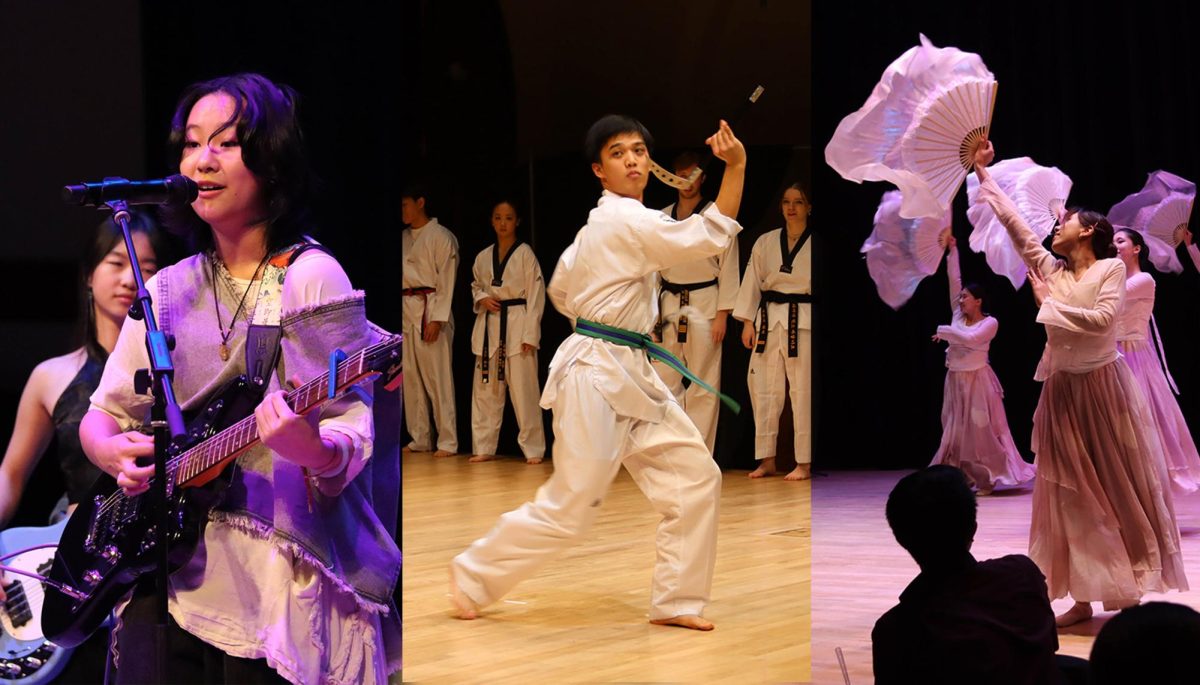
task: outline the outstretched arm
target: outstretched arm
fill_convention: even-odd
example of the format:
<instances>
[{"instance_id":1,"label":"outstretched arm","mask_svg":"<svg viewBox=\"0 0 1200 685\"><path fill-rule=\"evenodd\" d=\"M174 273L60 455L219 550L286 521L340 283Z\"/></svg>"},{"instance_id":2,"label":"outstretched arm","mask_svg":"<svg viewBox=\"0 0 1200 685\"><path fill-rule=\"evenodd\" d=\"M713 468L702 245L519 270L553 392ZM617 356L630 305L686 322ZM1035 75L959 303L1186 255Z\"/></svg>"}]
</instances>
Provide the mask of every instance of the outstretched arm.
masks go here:
<instances>
[{"instance_id":1,"label":"outstretched arm","mask_svg":"<svg viewBox=\"0 0 1200 685\"><path fill-rule=\"evenodd\" d=\"M991 141L987 141L975 152L975 169L980 182L980 190L978 199L987 202L1007 231L1016 249L1030 269L1036 269L1044 276L1051 270L1056 261L1053 255L1041 245L1041 241L1021 216L1013 202L990 175L986 167L994 160L995 153Z\"/></svg>"},{"instance_id":2,"label":"outstretched arm","mask_svg":"<svg viewBox=\"0 0 1200 685\"><path fill-rule=\"evenodd\" d=\"M948 239L947 268L947 272L949 284L949 293L952 312L958 311L960 302L959 301L962 289L962 283L959 256L957 250L955 238L951 235Z\"/></svg>"}]
</instances>

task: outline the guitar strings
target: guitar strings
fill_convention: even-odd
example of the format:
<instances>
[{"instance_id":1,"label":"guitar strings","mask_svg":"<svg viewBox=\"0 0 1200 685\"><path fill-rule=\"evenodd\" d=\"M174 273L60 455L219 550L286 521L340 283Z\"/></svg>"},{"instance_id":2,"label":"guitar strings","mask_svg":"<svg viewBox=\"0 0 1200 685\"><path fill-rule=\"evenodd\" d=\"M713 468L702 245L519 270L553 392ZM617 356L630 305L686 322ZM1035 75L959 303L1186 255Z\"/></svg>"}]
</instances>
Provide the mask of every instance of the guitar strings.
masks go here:
<instances>
[{"instance_id":1,"label":"guitar strings","mask_svg":"<svg viewBox=\"0 0 1200 685\"><path fill-rule=\"evenodd\" d=\"M337 365L337 374L340 378L343 372L349 372L350 366L361 365L360 370L366 368L366 360L368 355L376 354L378 350L396 344L397 338L395 337L360 350ZM252 437L243 447L253 445L258 439L258 429L254 422L254 416L249 415L208 439L204 440L203 446L213 443L224 435L232 434L237 429L253 428ZM329 372L301 385L287 395L286 399L289 408L295 409L294 402L300 398L301 393L306 393L329 381ZM166 464L167 476L173 477L184 462L194 458L201 445L197 445L169 459ZM125 492L119 489L105 501L96 512L96 517L107 515L114 507L123 504L130 498L126 497ZM150 485L156 481L152 475L146 483ZM198 472L201 473L216 463ZM315 408L320 402L313 404Z\"/></svg>"}]
</instances>

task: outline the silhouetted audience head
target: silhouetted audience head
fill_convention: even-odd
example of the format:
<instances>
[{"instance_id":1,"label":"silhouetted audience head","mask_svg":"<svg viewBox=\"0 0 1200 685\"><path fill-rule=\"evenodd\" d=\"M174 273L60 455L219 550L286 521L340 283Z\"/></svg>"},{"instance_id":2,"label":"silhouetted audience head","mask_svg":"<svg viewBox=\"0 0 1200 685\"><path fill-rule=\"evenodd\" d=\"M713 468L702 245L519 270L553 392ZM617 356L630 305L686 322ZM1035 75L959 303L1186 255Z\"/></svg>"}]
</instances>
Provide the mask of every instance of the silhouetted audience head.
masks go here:
<instances>
[{"instance_id":1,"label":"silhouetted audience head","mask_svg":"<svg viewBox=\"0 0 1200 685\"><path fill-rule=\"evenodd\" d=\"M1091 683L1098 685L1137 683L1153 683L1157 685L1200 682L1196 659L1200 651L1200 613L1188 606L1165 602L1150 602L1123 610L1104 625L1094 642L1090 658Z\"/></svg>"},{"instance_id":2,"label":"silhouetted audience head","mask_svg":"<svg viewBox=\"0 0 1200 685\"><path fill-rule=\"evenodd\" d=\"M898 543L909 552L924 571L960 559L969 551L977 528L976 515L976 500L962 471L952 466L936 465L921 470L902 478L889 495L886 507L886 517Z\"/></svg>"}]
</instances>

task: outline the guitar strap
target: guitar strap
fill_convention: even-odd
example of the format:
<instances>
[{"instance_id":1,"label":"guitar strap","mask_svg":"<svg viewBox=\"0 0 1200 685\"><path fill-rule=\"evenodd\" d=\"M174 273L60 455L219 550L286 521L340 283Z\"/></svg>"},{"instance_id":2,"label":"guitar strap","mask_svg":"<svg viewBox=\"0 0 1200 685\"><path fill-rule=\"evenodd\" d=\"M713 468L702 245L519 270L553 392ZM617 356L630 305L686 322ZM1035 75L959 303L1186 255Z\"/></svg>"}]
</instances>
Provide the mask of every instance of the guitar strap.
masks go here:
<instances>
[{"instance_id":1,"label":"guitar strap","mask_svg":"<svg viewBox=\"0 0 1200 685\"><path fill-rule=\"evenodd\" d=\"M260 396L264 394L271 374L275 372L280 359L282 330L280 325L269 325L251 324L248 329L245 351L245 367L247 376L258 389ZM316 243L304 243L293 249L275 256L270 260L272 265L282 267L289 267L304 253L311 250L317 250L333 255L328 249Z\"/></svg>"}]
</instances>

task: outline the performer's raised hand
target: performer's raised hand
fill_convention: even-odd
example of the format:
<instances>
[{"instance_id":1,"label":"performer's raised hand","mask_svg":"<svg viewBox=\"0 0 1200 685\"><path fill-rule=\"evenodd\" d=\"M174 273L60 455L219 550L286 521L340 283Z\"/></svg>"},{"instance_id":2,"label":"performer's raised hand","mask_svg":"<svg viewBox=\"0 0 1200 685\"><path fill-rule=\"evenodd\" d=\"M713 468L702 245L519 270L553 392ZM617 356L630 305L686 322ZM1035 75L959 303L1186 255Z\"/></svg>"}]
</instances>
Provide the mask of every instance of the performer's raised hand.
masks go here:
<instances>
[{"instance_id":1,"label":"performer's raised hand","mask_svg":"<svg viewBox=\"0 0 1200 685\"><path fill-rule=\"evenodd\" d=\"M986 170L995 158L995 153L993 145L990 140L985 140L982 144L977 147L974 153L974 161L976 172L981 182L986 181L990 176Z\"/></svg>"},{"instance_id":2,"label":"performer's raised hand","mask_svg":"<svg viewBox=\"0 0 1200 685\"><path fill-rule=\"evenodd\" d=\"M726 120L721 120L718 131L704 141L711 148L713 155L724 162L728 166L736 167L746 165L746 154L743 144L734 135Z\"/></svg>"}]
</instances>

